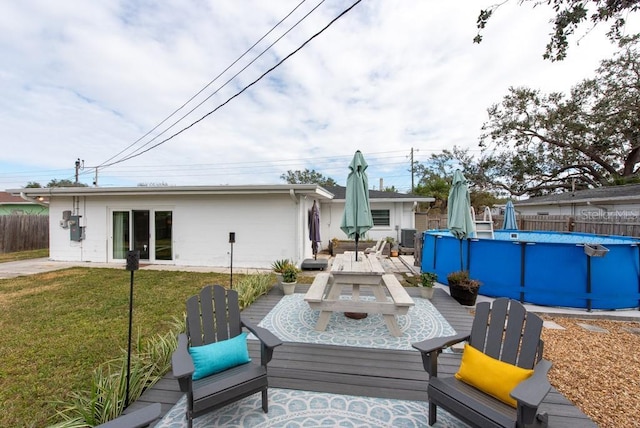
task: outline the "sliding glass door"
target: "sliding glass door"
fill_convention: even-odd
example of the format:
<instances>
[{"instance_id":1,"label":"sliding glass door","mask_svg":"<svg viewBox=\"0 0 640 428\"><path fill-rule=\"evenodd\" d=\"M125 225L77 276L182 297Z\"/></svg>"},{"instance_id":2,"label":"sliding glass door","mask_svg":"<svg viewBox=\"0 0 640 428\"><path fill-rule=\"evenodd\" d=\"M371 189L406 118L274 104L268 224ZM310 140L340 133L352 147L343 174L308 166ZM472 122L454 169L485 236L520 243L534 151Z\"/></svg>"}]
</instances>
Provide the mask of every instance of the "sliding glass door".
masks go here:
<instances>
[{"instance_id":1,"label":"sliding glass door","mask_svg":"<svg viewBox=\"0 0 640 428\"><path fill-rule=\"evenodd\" d=\"M127 252L131 250L139 250L141 260L173 260L172 241L172 211L134 210L129 211L112 211L113 245L112 259L126 259Z\"/></svg>"},{"instance_id":2,"label":"sliding glass door","mask_svg":"<svg viewBox=\"0 0 640 428\"><path fill-rule=\"evenodd\" d=\"M126 259L126 255L130 248L129 239L129 230L130 226L129 221L129 211L115 211L113 214L113 259Z\"/></svg>"},{"instance_id":3,"label":"sliding glass door","mask_svg":"<svg viewBox=\"0 0 640 428\"><path fill-rule=\"evenodd\" d=\"M140 254L140 260L149 260L150 228L149 220L150 216L148 210L133 210L133 234L134 239L133 246L133 250L138 250Z\"/></svg>"},{"instance_id":4,"label":"sliding glass door","mask_svg":"<svg viewBox=\"0 0 640 428\"><path fill-rule=\"evenodd\" d=\"M172 260L172 211L155 211L155 260Z\"/></svg>"}]
</instances>

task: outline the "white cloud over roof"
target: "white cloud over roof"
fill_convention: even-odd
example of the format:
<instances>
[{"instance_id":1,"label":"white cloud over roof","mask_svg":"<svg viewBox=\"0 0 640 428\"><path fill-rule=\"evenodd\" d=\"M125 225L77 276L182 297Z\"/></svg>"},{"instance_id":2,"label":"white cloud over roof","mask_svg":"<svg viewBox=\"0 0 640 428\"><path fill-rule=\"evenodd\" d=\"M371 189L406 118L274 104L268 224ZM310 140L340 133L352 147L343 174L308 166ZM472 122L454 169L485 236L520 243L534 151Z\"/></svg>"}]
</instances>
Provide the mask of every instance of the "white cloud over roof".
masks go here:
<instances>
[{"instance_id":1,"label":"white cloud over roof","mask_svg":"<svg viewBox=\"0 0 640 428\"><path fill-rule=\"evenodd\" d=\"M457 145L478 150L477 139L489 105L500 101L509 87L522 85L547 91L567 90L583 78L591 77L600 60L611 56L613 49L599 28L584 37L577 46L573 38L567 60L558 64L542 60L552 10L508 4L498 11L485 31L483 44L472 45L479 9L490 5L476 0L441 2L419 0L389 1L363 1L270 74L216 112L173 139L140 156L99 172L99 185L134 185L141 182L164 182L177 185L277 184L285 171L310 168L345 184L348 163L356 150L361 149L369 165L370 184L377 185L380 178L404 192L410 188L409 155L413 147L416 160L425 160L433 153ZM0 3L0 56L0 124L3 151L0 163L0 188L16 188L34 180L44 185L51 179L73 178L76 157L86 161L80 180L90 185L96 167L131 145L207 84L288 13L300 0L238 1L233 0L156 2L138 1L106 2L26 0ZM151 146L211 111L297 48L351 3L333 0L324 3L228 85L211 94L318 3L304 2L287 21L194 100L212 96L176 127L145 148ZM150 140L146 136L135 148Z\"/></svg>"}]
</instances>

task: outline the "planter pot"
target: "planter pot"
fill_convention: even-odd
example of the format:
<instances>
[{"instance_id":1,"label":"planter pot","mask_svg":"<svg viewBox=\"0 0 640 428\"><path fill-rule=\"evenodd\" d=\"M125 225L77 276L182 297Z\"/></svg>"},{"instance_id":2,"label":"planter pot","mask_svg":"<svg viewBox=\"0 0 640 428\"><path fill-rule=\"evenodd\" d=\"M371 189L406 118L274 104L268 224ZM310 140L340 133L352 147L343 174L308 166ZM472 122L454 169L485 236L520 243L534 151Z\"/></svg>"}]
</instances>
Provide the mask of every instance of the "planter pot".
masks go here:
<instances>
[{"instance_id":1,"label":"planter pot","mask_svg":"<svg viewBox=\"0 0 640 428\"><path fill-rule=\"evenodd\" d=\"M288 283L284 282L282 282L282 286L284 294L286 295L290 295L294 293L297 282Z\"/></svg>"},{"instance_id":2,"label":"planter pot","mask_svg":"<svg viewBox=\"0 0 640 428\"><path fill-rule=\"evenodd\" d=\"M431 299L432 299L434 291L434 288L430 287L420 287L420 293L422 298Z\"/></svg>"},{"instance_id":3,"label":"planter pot","mask_svg":"<svg viewBox=\"0 0 640 428\"><path fill-rule=\"evenodd\" d=\"M390 257L398 257L398 251L396 250L391 250L390 253Z\"/></svg>"},{"instance_id":4,"label":"planter pot","mask_svg":"<svg viewBox=\"0 0 640 428\"><path fill-rule=\"evenodd\" d=\"M478 289L471 290L451 284L449 286L451 296L462 305L469 306L474 306L475 304L478 293Z\"/></svg>"}]
</instances>

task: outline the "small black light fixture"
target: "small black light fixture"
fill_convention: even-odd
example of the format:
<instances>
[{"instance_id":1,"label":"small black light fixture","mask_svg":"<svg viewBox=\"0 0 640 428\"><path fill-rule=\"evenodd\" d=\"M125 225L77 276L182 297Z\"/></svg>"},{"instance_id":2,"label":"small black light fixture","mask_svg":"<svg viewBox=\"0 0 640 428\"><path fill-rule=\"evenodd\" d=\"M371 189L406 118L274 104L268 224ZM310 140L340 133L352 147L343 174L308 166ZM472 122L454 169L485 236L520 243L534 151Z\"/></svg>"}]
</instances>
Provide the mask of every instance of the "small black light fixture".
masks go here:
<instances>
[{"instance_id":1,"label":"small black light fixture","mask_svg":"<svg viewBox=\"0 0 640 428\"><path fill-rule=\"evenodd\" d=\"M233 245L235 242L235 232L229 232L230 253L230 289L233 289Z\"/></svg>"},{"instance_id":2,"label":"small black light fixture","mask_svg":"<svg viewBox=\"0 0 640 428\"><path fill-rule=\"evenodd\" d=\"M126 387L125 408L129 406L130 376L131 350L132 338L132 328L133 306L134 273L139 267L140 251L137 250L127 252L126 266L126 270L131 272L130 277L129 315L128 338L127 370Z\"/></svg>"}]
</instances>

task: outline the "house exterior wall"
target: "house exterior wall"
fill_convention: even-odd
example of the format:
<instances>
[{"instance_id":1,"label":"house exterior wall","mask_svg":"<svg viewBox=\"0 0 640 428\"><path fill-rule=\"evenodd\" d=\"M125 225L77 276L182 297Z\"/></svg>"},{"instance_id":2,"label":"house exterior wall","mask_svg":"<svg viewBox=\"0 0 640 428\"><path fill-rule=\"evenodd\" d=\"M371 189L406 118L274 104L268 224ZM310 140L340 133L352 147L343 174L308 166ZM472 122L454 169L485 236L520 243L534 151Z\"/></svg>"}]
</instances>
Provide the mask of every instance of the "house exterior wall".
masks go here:
<instances>
[{"instance_id":1,"label":"house exterior wall","mask_svg":"<svg viewBox=\"0 0 640 428\"><path fill-rule=\"evenodd\" d=\"M311 256L311 244L308 239L307 224L307 211L313 202L303 197L286 195L229 195L218 194L214 195L130 196L86 196L72 197L56 196L50 200L50 259L64 261L117 262L113 257L113 211L150 210L152 220L154 211L172 211L172 238L173 260L154 260L151 253L150 263L195 266L229 267L231 262L230 253L229 232L235 232L235 242L233 246L233 267L269 268L274 259L289 258L298 264L305 258ZM60 226L65 209L82 216L79 225L84 227L84 239L78 242L70 240L70 230ZM151 229L150 248L154 248L154 237Z\"/></svg>"},{"instance_id":2,"label":"house exterior wall","mask_svg":"<svg viewBox=\"0 0 640 428\"><path fill-rule=\"evenodd\" d=\"M376 202L371 200L371 209L378 210L388 209L390 212L390 226L375 226L368 231L364 239L377 240L381 238L392 237L399 242L401 229L415 229L415 217L413 209L414 205L413 201L405 202ZM329 241L334 238L341 240L348 239L346 235L340 228L345 205L344 201L332 201L321 204L321 227L322 249L328 248Z\"/></svg>"}]
</instances>

